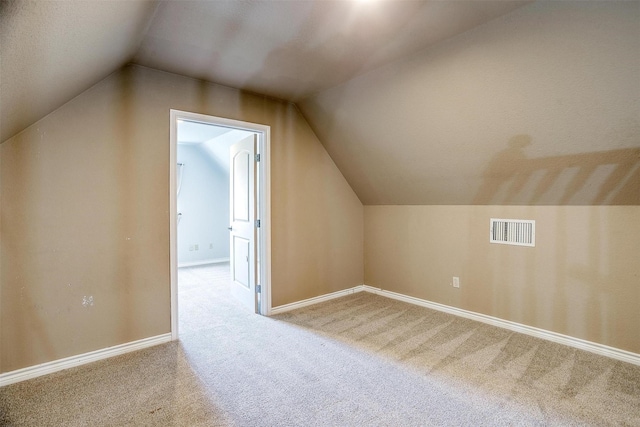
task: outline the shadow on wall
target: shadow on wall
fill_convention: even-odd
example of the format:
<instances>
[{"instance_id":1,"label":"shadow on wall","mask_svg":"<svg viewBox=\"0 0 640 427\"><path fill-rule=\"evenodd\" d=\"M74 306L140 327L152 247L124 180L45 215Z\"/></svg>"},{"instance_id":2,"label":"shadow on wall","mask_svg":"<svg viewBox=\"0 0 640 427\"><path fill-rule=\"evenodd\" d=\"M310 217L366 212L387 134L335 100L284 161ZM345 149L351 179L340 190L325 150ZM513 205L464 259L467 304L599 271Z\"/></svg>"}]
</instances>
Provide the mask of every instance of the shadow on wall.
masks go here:
<instances>
[{"instance_id":1,"label":"shadow on wall","mask_svg":"<svg viewBox=\"0 0 640 427\"><path fill-rule=\"evenodd\" d=\"M634 334L625 334L639 317L632 301L637 301L638 292L634 282L638 270L630 265L628 254L637 252L638 245L633 234L638 227L628 227L633 214L626 210L590 209L556 209L544 214L534 209L528 210L530 219L538 219L545 228L535 248L515 249L494 244L487 252L476 252L479 264L493 266L486 278L489 283L499 283L507 266L520 265L523 270L518 270L508 279L519 286L509 286L506 294L502 285L494 285L494 311L503 307L515 307L517 312L507 313L521 321L580 338L637 352L639 343ZM569 155L528 158L525 151L534 143L530 135L515 135L508 141L508 147L495 155L483 173L483 181L473 203L483 205L554 205L559 206L640 205L640 147Z\"/></svg>"},{"instance_id":2,"label":"shadow on wall","mask_svg":"<svg viewBox=\"0 0 640 427\"><path fill-rule=\"evenodd\" d=\"M631 148L578 154L533 158L526 158L525 149L532 144L531 136L524 134L513 136L508 143L508 147L495 155L483 173L483 182L472 203L483 205L624 205L640 205L640 148Z\"/></svg>"}]
</instances>

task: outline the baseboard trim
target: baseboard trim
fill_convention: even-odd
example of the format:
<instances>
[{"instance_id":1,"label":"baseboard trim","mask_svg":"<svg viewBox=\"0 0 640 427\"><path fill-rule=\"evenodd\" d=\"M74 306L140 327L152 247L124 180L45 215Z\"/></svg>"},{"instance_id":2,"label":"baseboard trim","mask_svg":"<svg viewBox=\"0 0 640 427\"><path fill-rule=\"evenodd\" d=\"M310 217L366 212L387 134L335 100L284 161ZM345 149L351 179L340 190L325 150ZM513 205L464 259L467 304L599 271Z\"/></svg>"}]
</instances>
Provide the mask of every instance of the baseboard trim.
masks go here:
<instances>
[{"instance_id":1,"label":"baseboard trim","mask_svg":"<svg viewBox=\"0 0 640 427\"><path fill-rule=\"evenodd\" d=\"M568 346L636 365L640 365L640 354L635 353L596 343L534 327L462 309L457 308L402 294L384 290L366 285L361 285L361 290L397 300L466 318L499 327Z\"/></svg>"},{"instance_id":2,"label":"baseboard trim","mask_svg":"<svg viewBox=\"0 0 640 427\"><path fill-rule=\"evenodd\" d=\"M334 299L358 292L364 291L363 285L356 286L356 287L319 296L292 303L287 304L275 307L270 309L268 315L274 315L316 304Z\"/></svg>"},{"instance_id":3,"label":"baseboard trim","mask_svg":"<svg viewBox=\"0 0 640 427\"><path fill-rule=\"evenodd\" d=\"M0 387L34 378L70 368L75 367L142 349L169 342L171 341L171 333L168 333L98 350L45 363L8 372L0 375Z\"/></svg>"},{"instance_id":4,"label":"baseboard trim","mask_svg":"<svg viewBox=\"0 0 640 427\"><path fill-rule=\"evenodd\" d=\"M178 268L189 267L199 266L203 265L214 264L229 262L230 262L230 258L218 258L216 259L205 260L190 262L182 263L178 264Z\"/></svg>"},{"instance_id":5,"label":"baseboard trim","mask_svg":"<svg viewBox=\"0 0 640 427\"><path fill-rule=\"evenodd\" d=\"M364 284L352 288L272 308L269 314L273 315L282 313L359 292L369 292L385 297L432 309L520 333L593 353L614 359L640 366L640 354L635 353L542 329L506 320L483 314L462 309L378 288Z\"/></svg>"}]
</instances>

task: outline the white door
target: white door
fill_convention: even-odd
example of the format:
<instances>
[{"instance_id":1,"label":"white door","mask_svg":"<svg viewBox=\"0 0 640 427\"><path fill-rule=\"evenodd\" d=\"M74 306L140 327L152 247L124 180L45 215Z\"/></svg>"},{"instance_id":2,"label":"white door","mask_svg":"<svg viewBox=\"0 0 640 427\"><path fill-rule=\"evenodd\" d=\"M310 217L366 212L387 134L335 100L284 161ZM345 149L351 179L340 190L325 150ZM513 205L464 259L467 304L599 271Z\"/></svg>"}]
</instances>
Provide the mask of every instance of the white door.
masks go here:
<instances>
[{"instance_id":1,"label":"white door","mask_svg":"<svg viewBox=\"0 0 640 427\"><path fill-rule=\"evenodd\" d=\"M256 216L255 189L256 161L255 156L257 135L254 134L234 144L230 148L230 264L232 283L232 293L242 304L253 312L257 312L256 277L256 250L255 246L256 236Z\"/></svg>"}]
</instances>

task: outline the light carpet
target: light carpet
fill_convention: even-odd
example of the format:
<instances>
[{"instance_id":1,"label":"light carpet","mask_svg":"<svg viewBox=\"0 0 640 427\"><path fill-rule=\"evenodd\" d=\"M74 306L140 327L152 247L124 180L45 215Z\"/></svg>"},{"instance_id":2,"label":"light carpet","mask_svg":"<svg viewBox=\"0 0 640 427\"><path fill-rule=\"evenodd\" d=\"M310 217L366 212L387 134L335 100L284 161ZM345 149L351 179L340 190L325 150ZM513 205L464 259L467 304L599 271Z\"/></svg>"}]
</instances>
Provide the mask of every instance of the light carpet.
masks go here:
<instances>
[{"instance_id":1,"label":"light carpet","mask_svg":"<svg viewBox=\"0 0 640 427\"><path fill-rule=\"evenodd\" d=\"M366 293L359 293L269 318L245 312L228 294L228 264L180 269L180 341L162 345L0 388L0 425L13 426L471 426L640 426L640 367L449 315Z\"/></svg>"}]
</instances>

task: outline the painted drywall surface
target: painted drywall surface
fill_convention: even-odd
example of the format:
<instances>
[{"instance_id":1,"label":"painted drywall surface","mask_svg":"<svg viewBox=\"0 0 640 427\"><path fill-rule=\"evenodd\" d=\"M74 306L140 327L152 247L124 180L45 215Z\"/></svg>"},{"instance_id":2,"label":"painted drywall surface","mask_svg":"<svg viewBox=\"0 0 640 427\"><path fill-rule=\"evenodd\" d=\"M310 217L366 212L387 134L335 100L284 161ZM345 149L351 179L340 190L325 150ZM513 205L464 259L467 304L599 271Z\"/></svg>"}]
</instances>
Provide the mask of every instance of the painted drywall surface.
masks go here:
<instances>
[{"instance_id":1,"label":"painted drywall surface","mask_svg":"<svg viewBox=\"0 0 640 427\"><path fill-rule=\"evenodd\" d=\"M284 99L293 100L335 85L374 67L405 56L428 44L432 44L521 6L522 1L444 2L415 1L362 3L350 1L332 1L240 2L161 2L134 59L135 63L184 75L197 76L231 86Z\"/></svg>"},{"instance_id":2,"label":"painted drywall surface","mask_svg":"<svg viewBox=\"0 0 640 427\"><path fill-rule=\"evenodd\" d=\"M358 2L342 1L255 2L251 1L167 1L145 0L125 1L95 0L38 1L34 0L1 0L0 5L0 95L3 101L0 107L0 142L3 142L133 59L137 64L206 80L290 100L329 87L375 66L388 62L521 6L522 1L442 2L379 2L364 6Z\"/></svg>"},{"instance_id":3,"label":"painted drywall surface","mask_svg":"<svg viewBox=\"0 0 640 427\"><path fill-rule=\"evenodd\" d=\"M38 1L4 0L0 4L0 42L2 58L0 65L0 91L2 102L0 106L0 141L4 141L54 110L124 65L136 52L157 6L156 2L146 0L127 2L95 1L91 2L77 1L44 2Z\"/></svg>"},{"instance_id":4,"label":"painted drywall surface","mask_svg":"<svg viewBox=\"0 0 640 427\"><path fill-rule=\"evenodd\" d=\"M299 107L356 193L364 204L435 205L640 205L640 17L640 2L539 2L526 6L415 55L380 68L300 102Z\"/></svg>"},{"instance_id":5,"label":"painted drywall surface","mask_svg":"<svg viewBox=\"0 0 640 427\"><path fill-rule=\"evenodd\" d=\"M229 237L227 228L229 224L229 176L227 172L204 152L202 145L188 145L178 144L177 151L177 161L183 164L182 169L180 191L177 198L178 213L181 213L178 229L177 244L178 265L201 262L229 259Z\"/></svg>"},{"instance_id":6,"label":"painted drywall surface","mask_svg":"<svg viewBox=\"0 0 640 427\"><path fill-rule=\"evenodd\" d=\"M363 281L363 213L361 203L294 106L232 89L131 65L119 71L0 146L2 153L1 185L2 241L0 288L2 293L0 373L169 332L170 328L169 197L169 112L170 108L271 125L272 300L275 306L355 286Z\"/></svg>"},{"instance_id":7,"label":"painted drywall surface","mask_svg":"<svg viewBox=\"0 0 640 427\"><path fill-rule=\"evenodd\" d=\"M2 229L2 218L3 216L2 203L2 150L0 147L0 309L1 311L3 298L2 296L3 292L1 284L2 276L2 256L4 244ZM0 313L0 354L2 354L3 343L1 338L2 334L2 317Z\"/></svg>"},{"instance_id":8,"label":"painted drywall surface","mask_svg":"<svg viewBox=\"0 0 640 427\"><path fill-rule=\"evenodd\" d=\"M640 206L593 207L583 206L365 206L365 283L372 286L544 329L633 352L640 353L640 336L637 329L640 324L640 265L637 258L640 251ZM536 219L536 246L532 248L489 243L489 223L491 218ZM451 287L452 276L460 277L461 285L459 289Z\"/></svg>"},{"instance_id":9,"label":"painted drywall surface","mask_svg":"<svg viewBox=\"0 0 640 427\"><path fill-rule=\"evenodd\" d=\"M3 296L0 314L2 318L0 368L3 372L168 332L170 324L166 306L170 301L167 285L169 248L160 225L167 221L168 179L163 169L168 169L168 144L165 139L145 137L144 130L151 125L148 118L135 112L144 105L136 95L133 80L113 77L104 81L0 146L3 159L1 195L3 227L11 232L3 236L2 273L0 284ZM154 127L168 120L168 113Z\"/></svg>"}]
</instances>

